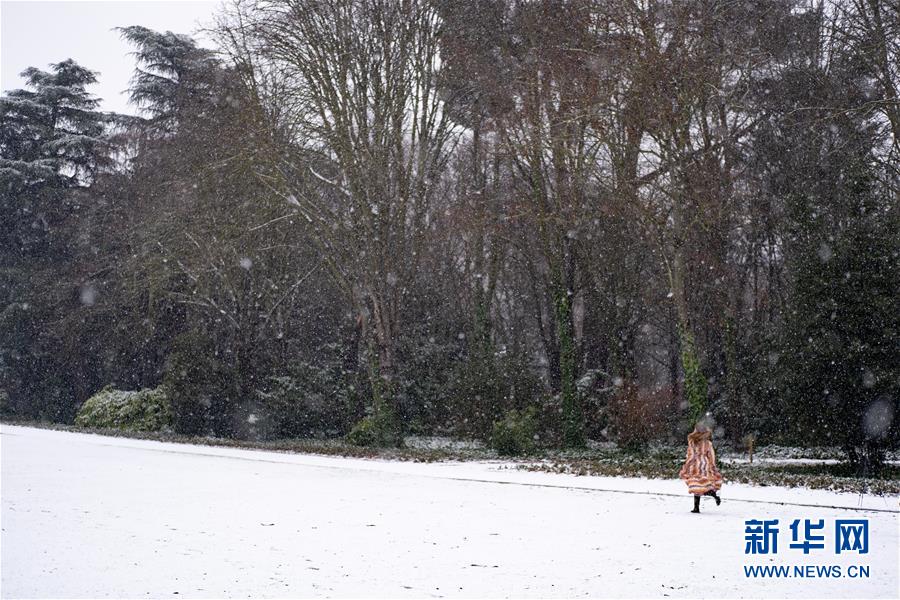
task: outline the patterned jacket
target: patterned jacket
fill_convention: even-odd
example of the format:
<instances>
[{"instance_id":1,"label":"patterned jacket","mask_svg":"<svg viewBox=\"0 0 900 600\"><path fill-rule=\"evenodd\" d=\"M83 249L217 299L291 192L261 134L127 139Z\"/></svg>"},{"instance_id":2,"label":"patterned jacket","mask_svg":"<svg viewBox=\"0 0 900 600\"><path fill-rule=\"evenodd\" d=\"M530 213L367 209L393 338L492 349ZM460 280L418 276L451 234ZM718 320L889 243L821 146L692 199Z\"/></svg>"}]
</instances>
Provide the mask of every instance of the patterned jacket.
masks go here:
<instances>
[{"instance_id":1,"label":"patterned jacket","mask_svg":"<svg viewBox=\"0 0 900 600\"><path fill-rule=\"evenodd\" d=\"M707 431L701 432L695 431L688 435L688 444L686 460L679 473L680 478L686 482L690 494L704 494L712 490L720 490L723 480L722 476L716 466L715 452L711 440L711 433Z\"/></svg>"}]
</instances>

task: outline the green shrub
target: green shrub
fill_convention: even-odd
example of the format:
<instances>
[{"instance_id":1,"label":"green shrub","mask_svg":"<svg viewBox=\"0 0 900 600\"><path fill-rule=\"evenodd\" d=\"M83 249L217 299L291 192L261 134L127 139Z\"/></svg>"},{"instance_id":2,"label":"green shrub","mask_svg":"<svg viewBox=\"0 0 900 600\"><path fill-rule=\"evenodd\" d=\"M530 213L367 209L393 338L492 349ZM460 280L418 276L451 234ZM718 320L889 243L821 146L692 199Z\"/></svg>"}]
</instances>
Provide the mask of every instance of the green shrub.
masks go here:
<instances>
[{"instance_id":1,"label":"green shrub","mask_svg":"<svg viewBox=\"0 0 900 600\"><path fill-rule=\"evenodd\" d=\"M204 332L190 331L181 334L175 339L172 350L167 358L163 382L170 396L174 418L173 428L177 433L191 435L204 435L211 431L217 435L225 435L231 431L235 394L234 375L220 360L213 341Z\"/></svg>"},{"instance_id":2,"label":"green shrub","mask_svg":"<svg viewBox=\"0 0 900 600\"><path fill-rule=\"evenodd\" d=\"M532 373L526 359L510 353L497 356L472 355L458 362L449 374L449 378L444 387L444 395L449 406L452 429L455 434L465 437L475 437L486 440L490 438L495 421L504 417L509 409L526 406L538 400L543 390L540 379Z\"/></svg>"},{"instance_id":3,"label":"green shrub","mask_svg":"<svg viewBox=\"0 0 900 600\"><path fill-rule=\"evenodd\" d=\"M337 366L320 366L301 362L291 366L288 375L270 377L265 380L263 389L256 390L254 408L259 419L258 428L272 438L288 438L318 436L335 436L344 434L351 420L346 416L353 413L362 393L362 386L354 373L345 371Z\"/></svg>"},{"instance_id":4,"label":"green shrub","mask_svg":"<svg viewBox=\"0 0 900 600\"><path fill-rule=\"evenodd\" d=\"M398 447L402 445L402 437L398 420L394 412L387 408L383 408L374 415L370 415L362 419L355 424L347 436L347 441L351 444L358 446Z\"/></svg>"},{"instance_id":5,"label":"green shrub","mask_svg":"<svg viewBox=\"0 0 900 600\"><path fill-rule=\"evenodd\" d=\"M0 388L0 415L5 416L10 416L14 414L14 411L8 394L4 388Z\"/></svg>"},{"instance_id":6,"label":"green shrub","mask_svg":"<svg viewBox=\"0 0 900 600\"><path fill-rule=\"evenodd\" d=\"M358 446L375 446L377 437L375 421L372 416L367 416L356 423L347 436L347 440L350 444Z\"/></svg>"},{"instance_id":7,"label":"green shrub","mask_svg":"<svg viewBox=\"0 0 900 600\"><path fill-rule=\"evenodd\" d=\"M108 386L89 398L79 410L74 423L82 427L111 428L135 431L158 431L172 427L172 413L169 398L162 387L137 391L121 391Z\"/></svg>"},{"instance_id":8,"label":"green shrub","mask_svg":"<svg viewBox=\"0 0 900 600\"><path fill-rule=\"evenodd\" d=\"M494 423L491 439L491 445L501 456L516 456L530 454L535 450L535 440L537 431L536 410L533 406L522 411L512 410L508 411L503 419Z\"/></svg>"}]
</instances>

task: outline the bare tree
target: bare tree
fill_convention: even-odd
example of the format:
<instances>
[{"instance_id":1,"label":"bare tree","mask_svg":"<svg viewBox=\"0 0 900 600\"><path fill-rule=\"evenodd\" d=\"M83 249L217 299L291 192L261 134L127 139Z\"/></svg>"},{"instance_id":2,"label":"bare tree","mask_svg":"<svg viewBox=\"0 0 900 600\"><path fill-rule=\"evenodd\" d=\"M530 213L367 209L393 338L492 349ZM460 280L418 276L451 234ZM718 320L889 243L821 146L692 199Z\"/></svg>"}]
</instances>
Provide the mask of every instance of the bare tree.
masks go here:
<instances>
[{"instance_id":1,"label":"bare tree","mask_svg":"<svg viewBox=\"0 0 900 600\"><path fill-rule=\"evenodd\" d=\"M289 145L271 154L272 170L259 176L308 222L308 231L318 245L330 273L352 303L367 346L376 415L389 417L396 408L393 397L401 308L415 274L430 225L429 208L441 188L439 184L456 134L438 92L440 18L427 0L384 1L380 0L288 0L258 3L247 11L256 38L255 47L268 70L277 73L285 86L278 99L280 119L290 128Z\"/></svg>"}]
</instances>

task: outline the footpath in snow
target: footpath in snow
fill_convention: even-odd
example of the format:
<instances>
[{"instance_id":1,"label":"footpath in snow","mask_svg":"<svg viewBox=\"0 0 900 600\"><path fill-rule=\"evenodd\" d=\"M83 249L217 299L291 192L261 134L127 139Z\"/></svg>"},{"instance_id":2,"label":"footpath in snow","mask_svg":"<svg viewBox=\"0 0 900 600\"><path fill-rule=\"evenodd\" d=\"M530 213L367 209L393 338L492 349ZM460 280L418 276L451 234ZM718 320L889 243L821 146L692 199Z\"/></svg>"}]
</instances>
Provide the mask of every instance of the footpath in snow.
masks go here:
<instances>
[{"instance_id":1,"label":"footpath in snow","mask_svg":"<svg viewBox=\"0 0 900 600\"><path fill-rule=\"evenodd\" d=\"M691 500L680 480L590 477L517 471L505 462L417 463L304 455L134 440L2 425L0 429L2 524L0 563L3 597L440 597L898 597L899 498L768 487L724 484L720 508L705 497L700 515L690 514ZM835 553L835 519L867 519L869 553ZM745 555L748 519L778 520L777 553ZM825 549L790 549L792 521L824 520ZM801 566L805 577L747 577L748 566ZM808 574L839 565L842 577ZM866 567L869 577L847 577L851 567Z\"/></svg>"}]
</instances>

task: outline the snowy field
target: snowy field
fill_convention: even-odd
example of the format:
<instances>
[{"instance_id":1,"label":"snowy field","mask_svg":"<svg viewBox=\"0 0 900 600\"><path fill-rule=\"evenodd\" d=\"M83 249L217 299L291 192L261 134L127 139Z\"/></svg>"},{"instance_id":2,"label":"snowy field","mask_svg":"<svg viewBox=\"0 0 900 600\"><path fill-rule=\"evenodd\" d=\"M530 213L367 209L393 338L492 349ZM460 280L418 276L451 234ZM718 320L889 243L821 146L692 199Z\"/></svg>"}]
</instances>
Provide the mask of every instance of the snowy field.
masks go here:
<instances>
[{"instance_id":1,"label":"snowy field","mask_svg":"<svg viewBox=\"0 0 900 600\"><path fill-rule=\"evenodd\" d=\"M516 471L501 462L421 464L302 455L142 441L2 425L0 432L2 469L2 597L38 597L426 597L898 597L898 498L725 484L721 507L704 497L701 515L690 514L691 501L680 481L570 476ZM789 548L791 520L810 519L868 518L870 553L836 555L830 545L807 556ZM746 578L744 565L783 565L869 565L869 578ZM745 519L777 519L782 524L776 556L745 556Z\"/></svg>"}]
</instances>

